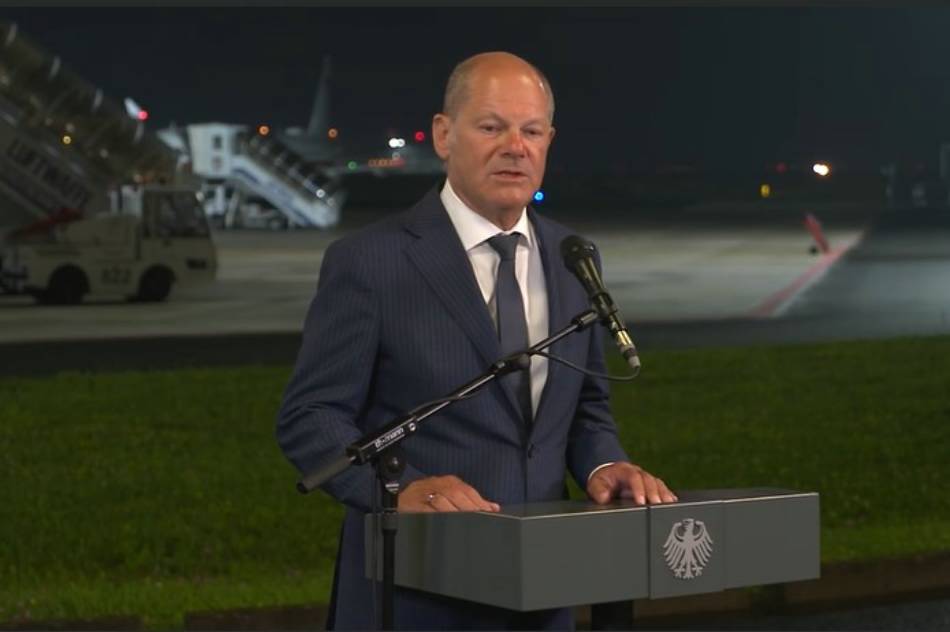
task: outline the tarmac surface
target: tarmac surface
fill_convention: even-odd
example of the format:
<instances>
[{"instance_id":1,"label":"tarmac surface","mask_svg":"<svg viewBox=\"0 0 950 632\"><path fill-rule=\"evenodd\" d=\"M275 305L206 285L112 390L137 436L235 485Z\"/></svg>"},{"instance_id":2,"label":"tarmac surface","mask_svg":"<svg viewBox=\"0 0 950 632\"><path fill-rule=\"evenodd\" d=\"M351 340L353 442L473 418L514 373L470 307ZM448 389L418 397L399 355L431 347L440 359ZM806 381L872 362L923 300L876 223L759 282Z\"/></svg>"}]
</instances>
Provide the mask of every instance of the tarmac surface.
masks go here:
<instances>
[{"instance_id":1,"label":"tarmac surface","mask_svg":"<svg viewBox=\"0 0 950 632\"><path fill-rule=\"evenodd\" d=\"M684 212L670 211L664 215L628 216L619 213L595 222L571 216L558 217L598 244L605 265L604 278L624 316L632 323L678 323L684 321L715 321L776 315L782 306L765 304L823 259L808 252L812 239L802 226L801 211L745 211ZM302 231L280 232L234 231L216 233L219 267L216 282L204 286L175 288L169 301L159 304L130 304L111 297L88 297L83 306L36 306L30 297L0 295L0 343L181 336L298 333L315 287L324 250L333 241L357 227L380 217L381 213L351 212L343 226L331 231ZM858 242L872 214L860 208L837 212L826 223L826 235L837 253Z\"/></svg>"},{"instance_id":2,"label":"tarmac surface","mask_svg":"<svg viewBox=\"0 0 950 632\"><path fill-rule=\"evenodd\" d=\"M884 337L950 334L950 212L911 210L894 213L854 206L826 209L820 214L832 252L823 256L809 253L812 239L802 226L803 210L715 209L631 218L618 214L595 221L557 216L599 245L605 265L604 277L643 355L652 349L797 343ZM323 252L332 241L380 215L353 213L342 227L329 232L301 231L285 233L239 231L216 234L220 264L218 279L211 285L177 290L165 304L138 304L102 301L71 307L37 306L27 297L0 296L0 374L37 374L68 370L119 370L243 364L291 364L296 356L301 324L314 290Z\"/></svg>"},{"instance_id":3,"label":"tarmac surface","mask_svg":"<svg viewBox=\"0 0 950 632\"><path fill-rule=\"evenodd\" d=\"M567 222L598 245L604 262L604 279L626 318L633 322L659 322L744 317L815 264L817 258L808 252L812 239L802 226L800 212L714 214L671 212L668 216L614 217L587 223L568 216ZM101 339L123 337L299 332L315 286L323 253L332 241L381 215L353 212L346 225L331 231L223 231L215 234L220 268L214 284L174 289L169 301L159 304L129 304L111 297L90 297L80 306L36 306L30 297L0 297L0 342ZM857 241L868 219L865 213L852 213L828 222L827 237L835 249L845 248Z\"/></svg>"}]
</instances>

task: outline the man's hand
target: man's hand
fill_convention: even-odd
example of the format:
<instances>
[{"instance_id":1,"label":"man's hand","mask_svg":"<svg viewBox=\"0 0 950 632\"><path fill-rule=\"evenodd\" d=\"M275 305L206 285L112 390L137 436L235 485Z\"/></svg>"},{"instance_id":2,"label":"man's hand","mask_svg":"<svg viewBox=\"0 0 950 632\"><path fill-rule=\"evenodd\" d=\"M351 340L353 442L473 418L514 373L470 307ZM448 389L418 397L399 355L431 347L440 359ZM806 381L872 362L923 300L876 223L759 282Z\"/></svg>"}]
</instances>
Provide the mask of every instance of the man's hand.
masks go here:
<instances>
[{"instance_id":1,"label":"man's hand","mask_svg":"<svg viewBox=\"0 0 950 632\"><path fill-rule=\"evenodd\" d=\"M635 464L624 462L617 462L597 470L587 483L587 494L595 502L599 504L605 504L616 498L633 498L637 504L657 504L678 501L677 497L670 491L662 480L652 475Z\"/></svg>"},{"instance_id":2,"label":"man's hand","mask_svg":"<svg viewBox=\"0 0 950 632\"><path fill-rule=\"evenodd\" d=\"M409 484L398 496L398 511L415 512L435 512L476 511L497 512L501 509L498 504L486 500L472 487L454 475L431 477L417 480Z\"/></svg>"}]
</instances>

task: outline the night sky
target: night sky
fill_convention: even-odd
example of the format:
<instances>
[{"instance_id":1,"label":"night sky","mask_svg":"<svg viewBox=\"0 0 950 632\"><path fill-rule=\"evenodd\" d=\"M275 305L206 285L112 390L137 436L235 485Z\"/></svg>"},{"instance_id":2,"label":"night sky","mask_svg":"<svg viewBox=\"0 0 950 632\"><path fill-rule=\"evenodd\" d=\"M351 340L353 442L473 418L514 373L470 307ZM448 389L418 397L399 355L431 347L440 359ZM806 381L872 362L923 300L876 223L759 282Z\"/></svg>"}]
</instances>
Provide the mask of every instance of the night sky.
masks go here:
<instances>
[{"instance_id":1,"label":"night sky","mask_svg":"<svg viewBox=\"0 0 950 632\"><path fill-rule=\"evenodd\" d=\"M751 170L776 161L831 160L854 169L871 170L892 159L935 162L939 141L950 140L950 9L693 8L531 9L470 8L341 9L315 8L174 8L0 9L0 19L18 22L24 34L62 57L65 64L118 99L130 95L151 112L153 125L214 121L306 125L323 54L333 56L332 122L349 138L428 128L432 113L439 108L445 79L456 62L477 51L502 49L521 54L544 70L552 82L557 102L551 164L565 168L605 169L681 163L713 170L731 165Z\"/></svg>"}]
</instances>

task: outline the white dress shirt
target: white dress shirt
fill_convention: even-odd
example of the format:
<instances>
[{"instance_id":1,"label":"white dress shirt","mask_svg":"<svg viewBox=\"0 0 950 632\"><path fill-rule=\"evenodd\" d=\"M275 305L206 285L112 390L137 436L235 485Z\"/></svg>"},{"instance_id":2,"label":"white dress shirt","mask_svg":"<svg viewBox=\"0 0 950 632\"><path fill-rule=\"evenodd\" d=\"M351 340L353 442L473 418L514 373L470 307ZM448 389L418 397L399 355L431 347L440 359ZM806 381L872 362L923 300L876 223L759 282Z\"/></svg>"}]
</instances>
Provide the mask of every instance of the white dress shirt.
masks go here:
<instances>
[{"instance_id":1,"label":"white dress shirt","mask_svg":"<svg viewBox=\"0 0 950 632\"><path fill-rule=\"evenodd\" d=\"M537 343L549 335L549 318L546 285L538 241L525 210L513 228L505 231L471 209L457 196L447 179L440 196L471 263L477 281L493 321L497 325L497 311L495 305L495 287L500 256L486 240L500 233L509 234L516 232L520 234L515 255L515 273L521 291L525 312L529 344ZM536 414L548 372L548 362L546 358L531 356L531 393L532 411Z\"/></svg>"}]
</instances>

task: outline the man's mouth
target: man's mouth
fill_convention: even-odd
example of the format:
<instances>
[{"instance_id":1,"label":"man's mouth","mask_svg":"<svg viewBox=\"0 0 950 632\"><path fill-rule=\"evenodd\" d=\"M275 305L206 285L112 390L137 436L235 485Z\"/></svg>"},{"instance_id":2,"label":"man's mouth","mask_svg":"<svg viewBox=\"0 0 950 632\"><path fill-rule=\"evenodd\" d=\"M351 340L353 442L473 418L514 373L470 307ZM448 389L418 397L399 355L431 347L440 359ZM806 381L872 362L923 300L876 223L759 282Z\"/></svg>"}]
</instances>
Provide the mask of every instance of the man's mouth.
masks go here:
<instances>
[{"instance_id":1,"label":"man's mouth","mask_svg":"<svg viewBox=\"0 0 950 632\"><path fill-rule=\"evenodd\" d=\"M520 171L512 170L502 170L496 171L493 175L503 178L510 179L519 179L527 177L525 173Z\"/></svg>"}]
</instances>

